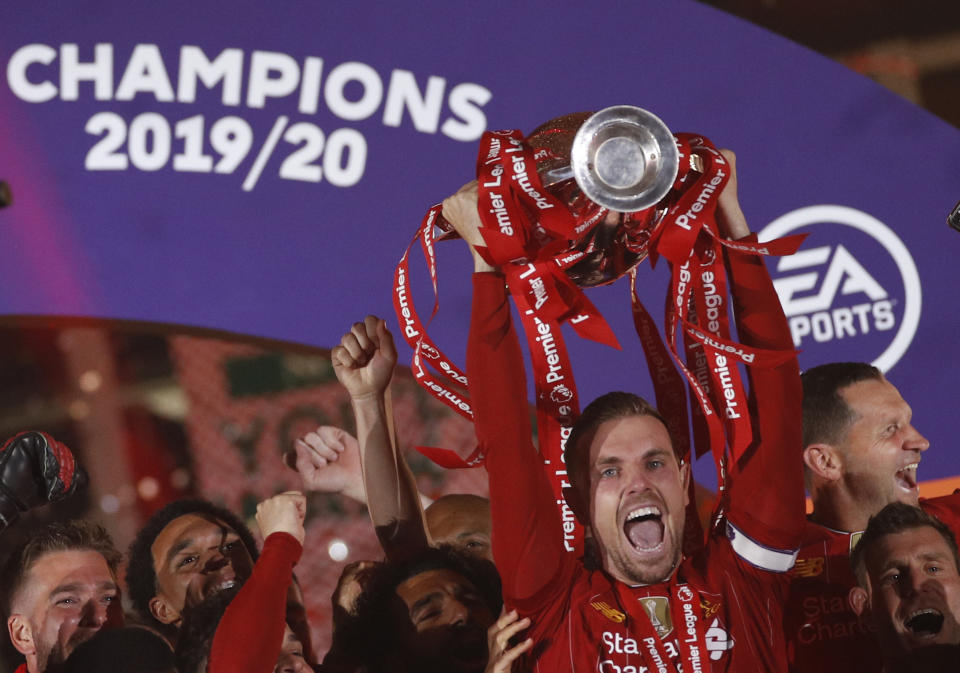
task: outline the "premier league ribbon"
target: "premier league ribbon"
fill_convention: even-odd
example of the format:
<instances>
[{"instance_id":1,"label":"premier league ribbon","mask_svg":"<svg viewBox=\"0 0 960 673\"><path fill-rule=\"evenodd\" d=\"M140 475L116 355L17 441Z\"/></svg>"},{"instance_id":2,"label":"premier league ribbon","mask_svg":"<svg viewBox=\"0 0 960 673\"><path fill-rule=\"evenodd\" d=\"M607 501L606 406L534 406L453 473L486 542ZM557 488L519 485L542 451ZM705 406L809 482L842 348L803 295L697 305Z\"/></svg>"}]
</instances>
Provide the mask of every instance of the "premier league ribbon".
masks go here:
<instances>
[{"instance_id":1,"label":"premier league ribbon","mask_svg":"<svg viewBox=\"0 0 960 673\"><path fill-rule=\"evenodd\" d=\"M753 441L745 389L738 365L774 367L794 356L792 351L766 351L734 342L730 333L724 247L733 254L772 255L792 254L804 237L792 236L761 245L751 238L732 242L720 236L715 216L719 197L732 171L725 158L707 139L691 134L676 134L681 168L669 194L657 205L658 210L627 215L650 224L623 242L634 255L649 252L652 264L662 255L670 265L671 279L665 314L666 345L636 294L635 269L631 271L631 299L635 328L641 341L654 384L656 399L681 458L691 459L690 424L698 458L709 449L717 465L721 492L728 459L737 460ZM481 139L477 161L478 209L485 246L477 249L487 262L501 269L518 309L530 349L535 382L540 451L559 506L565 508L562 492L568 485L562 459L564 442L580 410L576 386L560 326L565 322L582 337L620 348L610 327L567 272L593 251L575 249L576 241L589 235L603 218L576 219L567 204L544 186L536 169L537 158L553 156L543 148L537 156L518 130L486 132ZM403 334L413 351L414 377L430 394L465 417L472 418L466 376L431 340L413 305L409 277L409 251L419 239L433 283L434 305L427 326L438 312L435 230L442 221L439 204L430 209L395 270L394 304ZM482 465L484 457L478 450L464 460L449 450L417 448L445 468ZM690 554L704 543L690 483L692 507L688 508L684 550ZM569 551L578 551L583 534L578 526L575 535L563 535ZM685 388L690 388L691 418L687 418ZM678 341L682 333L685 358L679 354ZM679 376L670 361L679 366Z\"/></svg>"},{"instance_id":2,"label":"premier league ribbon","mask_svg":"<svg viewBox=\"0 0 960 673\"><path fill-rule=\"evenodd\" d=\"M694 429L699 456L709 448L719 466L726 458L725 446L729 445L731 459L738 459L753 440L745 390L737 364L773 368L793 357L793 351L767 351L732 342L726 305L728 294L722 248L727 248L736 254L785 255L796 251L803 239L803 235L786 237L766 244L759 244L751 240L731 241L720 237L715 218L717 202L731 171L727 162L707 139L689 134L677 134L681 155L698 156L703 168L699 175L688 174L679 178L682 191L669 209L653 249L672 264L672 279L665 319L666 336L671 352L688 382L695 399ZM676 346L678 330L683 332L687 361L684 365Z\"/></svg>"},{"instance_id":3,"label":"premier league ribbon","mask_svg":"<svg viewBox=\"0 0 960 673\"><path fill-rule=\"evenodd\" d=\"M635 590L618 581L616 588L617 599L620 607L629 617L627 625L638 638L638 650L648 670L660 673L674 673L705 670L708 658L705 640L705 628L700 592L691 584L678 582L675 575L664 587L668 592L667 596L654 597L636 595ZM648 601L654 605L663 600L667 603L663 611L664 615L669 614L672 630L661 636L656 627L660 621L655 610L647 610L643 604ZM675 634L671 640L663 640L670 633Z\"/></svg>"},{"instance_id":4,"label":"premier league ribbon","mask_svg":"<svg viewBox=\"0 0 960 673\"><path fill-rule=\"evenodd\" d=\"M487 248L479 253L505 273L507 284L518 309L530 349L535 383L539 447L558 507L564 510L563 489L568 486L563 460L563 447L573 422L579 414L579 399L560 325L566 321L580 336L620 348L615 336L596 308L564 271L581 259L583 254L569 251L576 236L577 223L565 204L544 188L537 172L533 152L519 131L486 132L481 140L478 162L478 209L483 225L480 230ZM578 553L582 544L582 530L578 525L570 532L569 525L563 532L566 550Z\"/></svg>"}]
</instances>

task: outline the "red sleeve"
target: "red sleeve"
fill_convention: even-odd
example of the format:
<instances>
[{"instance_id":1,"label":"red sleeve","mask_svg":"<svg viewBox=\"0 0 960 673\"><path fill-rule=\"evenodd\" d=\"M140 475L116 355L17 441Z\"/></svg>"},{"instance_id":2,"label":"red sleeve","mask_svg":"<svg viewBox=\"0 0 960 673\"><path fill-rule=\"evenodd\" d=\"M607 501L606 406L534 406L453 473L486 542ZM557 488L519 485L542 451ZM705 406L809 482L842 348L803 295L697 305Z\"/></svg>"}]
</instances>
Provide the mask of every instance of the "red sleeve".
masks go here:
<instances>
[{"instance_id":1,"label":"red sleeve","mask_svg":"<svg viewBox=\"0 0 960 673\"><path fill-rule=\"evenodd\" d=\"M753 549L763 557L765 550L792 552L801 546L805 517L805 506L802 461L801 409L802 391L796 357L773 369L755 367L747 368L750 384L750 407L754 437L753 443L730 471L729 484L728 520L759 547ZM758 257L731 251L728 257L738 336L743 344L760 348L792 351L794 347L787 322L763 260ZM763 567L771 567L764 563L754 563Z\"/></svg>"},{"instance_id":2,"label":"red sleeve","mask_svg":"<svg viewBox=\"0 0 960 673\"><path fill-rule=\"evenodd\" d=\"M261 673L274 670L281 650L284 631L287 592L292 580L293 568L299 559L302 551L302 545L291 534L281 532L272 534L265 540L263 550L253 569L251 575L226 609L214 635L207 667L208 673Z\"/></svg>"},{"instance_id":3,"label":"red sleeve","mask_svg":"<svg viewBox=\"0 0 960 673\"><path fill-rule=\"evenodd\" d=\"M949 527L956 538L960 538L960 490L956 490L953 494L926 499L927 498L921 498L919 503L921 508L926 512L936 517Z\"/></svg>"},{"instance_id":4,"label":"red sleeve","mask_svg":"<svg viewBox=\"0 0 960 673\"><path fill-rule=\"evenodd\" d=\"M542 462L532 444L532 431L527 399L524 364L517 335L512 325L508 295L502 275L493 273L478 273L473 276L474 289L471 325L467 355L467 366L476 432L480 447L486 451L486 468L489 474L493 553L502 581L505 601L522 612L532 612L557 590L566 555L558 531L562 529L559 515Z\"/></svg>"}]
</instances>

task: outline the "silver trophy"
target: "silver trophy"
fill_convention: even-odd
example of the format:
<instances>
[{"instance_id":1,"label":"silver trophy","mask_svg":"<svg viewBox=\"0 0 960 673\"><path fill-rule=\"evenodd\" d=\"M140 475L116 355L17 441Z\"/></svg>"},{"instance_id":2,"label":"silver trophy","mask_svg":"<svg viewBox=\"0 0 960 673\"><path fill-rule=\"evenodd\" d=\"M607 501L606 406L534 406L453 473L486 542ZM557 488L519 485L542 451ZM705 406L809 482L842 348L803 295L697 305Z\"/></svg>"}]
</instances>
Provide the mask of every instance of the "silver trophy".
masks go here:
<instances>
[{"instance_id":1,"label":"silver trophy","mask_svg":"<svg viewBox=\"0 0 960 673\"><path fill-rule=\"evenodd\" d=\"M665 124L650 112L634 106L619 105L593 113L574 113L548 121L531 133L527 140L538 156L538 171L545 186L566 204L584 233L572 244L571 249L583 252L585 257L566 273L580 286L589 287L613 282L627 273L646 257L651 239L666 214L668 195L678 176L679 154L675 139Z\"/></svg>"},{"instance_id":2,"label":"silver trophy","mask_svg":"<svg viewBox=\"0 0 960 673\"><path fill-rule=\"evenodd\" d=\"M607 108L593 114L584 121L577 131L570 149L569 165L546 171L542 177L547 187L573 177L585 196L595 203L610 210L622 213L641 211L654 205L666 196L677 177L679 164L679 154L673 135L665 124L652 113L635 106L621 105Z\"/></svg>"}]
</instances>

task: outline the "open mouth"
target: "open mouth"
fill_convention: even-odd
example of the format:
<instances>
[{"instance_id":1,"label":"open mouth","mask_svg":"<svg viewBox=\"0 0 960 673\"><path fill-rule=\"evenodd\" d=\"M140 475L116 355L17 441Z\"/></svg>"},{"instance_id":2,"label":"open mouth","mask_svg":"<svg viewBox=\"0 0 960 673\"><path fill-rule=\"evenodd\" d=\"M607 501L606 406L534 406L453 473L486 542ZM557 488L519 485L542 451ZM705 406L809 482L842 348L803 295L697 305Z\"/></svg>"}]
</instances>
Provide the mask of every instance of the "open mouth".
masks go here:
<instances>
[{"instance_id":1,"label":"open mouth","mask_svg":"<svg viewBox=\"0 0 960 673\"><path fill-rule=\"evenodd\" d=\"M235 579L227 579L208 586L204 598L208 598L220 593L234 590L238 588L239 584Z\"/></svg>"},{"instance_id":2,"label":"open mouth","mask_svg":"<svg viewBox=\"0 0 960 673\"><path fill-rule=\"evenodd\" d=\"M919 463L915 462L908 465L896 472L895 477L900 486L906 490L915 490L917 487L917 470Z\"/></svg>"},{"instance_id":3,"label":"open mouth","mask_svg":"<svg viewBox=\"0 0 960 673\"><path fill-rule=\"evenodd\" d=\"M624 532L633 547L637 550L643 552L652 552L657 551L662 547L664 535L664 526L662 520L662 514L659 508L655 506L646 506L632 510L627 516L623 526Z\"/></svg>"},{"instance_id":4,"label":"open mouth","mask_svg":"<svg viewBox=\"0 0 960 673\"><path fill-rule=\"evenodd\" d=\"M915 611L908 616L904 623L907 629L914 635L921 638L931 638L939 634L943 626L944 620L944 616L939 611L930 608Z\"/></svg>"}]
</instances>

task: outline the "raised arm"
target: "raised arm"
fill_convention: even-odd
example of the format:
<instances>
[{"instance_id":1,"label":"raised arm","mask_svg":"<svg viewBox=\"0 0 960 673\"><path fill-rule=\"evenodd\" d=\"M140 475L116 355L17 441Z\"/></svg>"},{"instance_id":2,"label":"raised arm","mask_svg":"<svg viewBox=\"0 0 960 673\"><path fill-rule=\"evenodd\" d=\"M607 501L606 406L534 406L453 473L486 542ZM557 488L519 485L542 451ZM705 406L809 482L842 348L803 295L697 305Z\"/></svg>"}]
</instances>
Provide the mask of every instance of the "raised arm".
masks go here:
<instances>
[{"instance_id":1,"label":"raised arm","mask_svg":"<svg viewBox=\"0 0 960 673\"><path fill-rule=\"evenodd\" d=\"M801 443L801 405L802 393L796 357L773 369L749 368L750 392L749 402L755 440L737 464L731 466L729 481L729 519L754 542L772 549L790 552L800 547L805 511ZM738 336L743 344L759 348L793 351L793 343L785 316L762 258L728 250L728 263ZM737 200L735 158L731 152L723 151L732 168L731 179L719 201L718 218L722 233L732 239L754 240Z\"/></svg>"},{"instance_id":2,"label":"raised arm","mask_svg":"<svg viewBox=\"0 0 960 673\"><path fill-rule=\"evenodd\" d=\"M360 460L360 447L356 438L345 430L334 426L320 426L315 430L297 438L294 442L293 448L284 455L285 464L300 474L304 489L310 491L341 494L367 506L367 499ZM427 508L434 501L420 492L419 497L422 507Z\"/></svg>"},{"instance_id":3,"label":"raised arm","mask_svg":"<svg viewBox=\"0 0 960 673\"><path fill-rule=\"evenodd\" d=\"M470 245L475 267L472 314L467 356L467 366L476 433L480 447L486 452L486 466L489 476L494 558L502 579L505 601L523 614L535 609L540 602L549 598L542 593L548 585L558 586L556 579L563 570L566 556L559 533L561 529L558 512L540 457L533 446L523 360L517 336L513 328L504 278L477 253L476 246L482 246L475 183L470 183L444 202L444 216Z\"/></svg>"},{"instance_id":4,"label":"raised arm","mask_svg":"<svg viewBox=\"0 0 960 673\"><path fill-rule=\"evenodd\" d=\"M355 323L331 354L337 378L349 392L356 421L364 486L371 518L388 560L400 560L416 553L430 545L414 478L397 447L388 400L388 390L397 358L393 338L382 319L369 315L363 322Z\"/></svg>"},{"instance_id":5,"label":"raised arm","mask_svg":"<svg viewBox=\"0 0 960 673\"><path fill-rule=\"evenodd\" d=\"M293 569L300 557L304 538L304 521L306 501L302 493L288 492L273 497L260 503L257 509L257 523L265 540L263 550L250 576L225 611L215 633L211 647L207 673L258 673L273 669L280 654L284 633L287 592L292 580Z\"/></svg>"}]
</instances>

